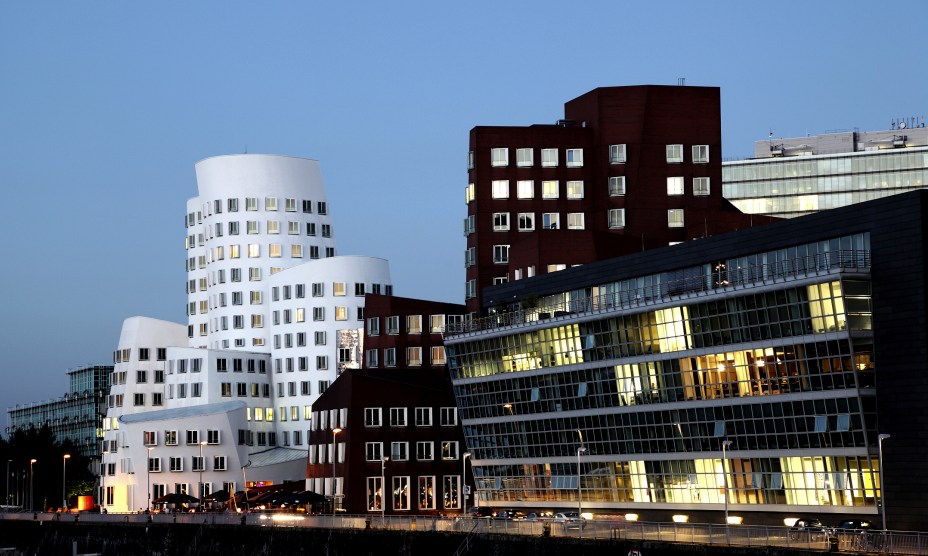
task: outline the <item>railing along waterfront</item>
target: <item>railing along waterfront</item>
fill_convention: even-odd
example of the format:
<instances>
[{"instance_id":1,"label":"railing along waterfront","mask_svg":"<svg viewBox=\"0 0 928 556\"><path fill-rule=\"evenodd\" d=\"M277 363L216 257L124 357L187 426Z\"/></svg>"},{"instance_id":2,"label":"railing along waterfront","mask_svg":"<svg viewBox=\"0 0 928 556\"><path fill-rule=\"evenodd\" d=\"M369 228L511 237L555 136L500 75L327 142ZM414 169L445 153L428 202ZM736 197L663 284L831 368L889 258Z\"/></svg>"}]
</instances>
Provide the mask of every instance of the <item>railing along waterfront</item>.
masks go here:
<instances>
[{"instance_id":1,"label":"railing along waterfront","mask_svg":"<svg viewBox=\"0 0 928 556\"><path fill-rule=\"evenodd\" d=\"M103 514L91 513L67 514L17 512L0 512L0 520L85 523L100 524L176 524L329 529L412 531L458 533L466 536L481 535L509 535L578 538L607 541L660 542L694 545L723 545L752 548L781 547L809 550L828 550L851 553L928 555L928 533L916 532L868 530L863 532L797 531L782 526L766 526L641 522L600 518L582 521L532 520L418 516L346 515L309 515L297 513L257 512L244 514L228 513L157 513L150 516L146 514Z\"/></svg>"},{"instance_id":2,"label":"railing along waterfront","mask_svg":"<svg viewBox=\"0 0 928 556\"><path fill-rule=\"evenodd\" d=\"M645 287L629 289L557 303L552 303L497 313L489 316L466 320L459 324L452 324L445 327L444 334L448 337L512 326L534 324L551 319L587 313L591 314L622 309L634 309L682 299L693 298L819 276L831 275L841 271L870 272L870 250L841 250L766 264L729 269L724 267L715 269L712 273L683 278Z\"/></svg>"}]
</instances>

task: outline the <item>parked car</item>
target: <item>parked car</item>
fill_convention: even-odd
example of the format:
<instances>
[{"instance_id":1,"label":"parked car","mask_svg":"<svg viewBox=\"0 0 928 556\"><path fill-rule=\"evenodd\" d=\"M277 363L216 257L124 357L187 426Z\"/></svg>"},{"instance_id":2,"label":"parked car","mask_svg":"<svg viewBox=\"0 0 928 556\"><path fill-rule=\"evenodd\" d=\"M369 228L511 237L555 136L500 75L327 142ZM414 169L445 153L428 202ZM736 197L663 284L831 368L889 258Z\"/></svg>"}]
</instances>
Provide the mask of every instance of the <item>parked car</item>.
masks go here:
<instances>
[{"instance_id":1,"label":"parked car","mask_svg":"<svg viewBox=\"0 0 928 556\"><path fill-rule=\"evenodd\" d=\"M804 542L816 542L826 540L832 531L823 524L821 520L817 518L799 518L789 530L789 536L790 540Z\"/></svg>"},{"instance_id":2,"label":"parked car","mask_svg":"<svg viewBox=\"0 0 928 556\"><path fill-rule=\"evenodd\" d=\"M849 533L860 532L870 530L873 528L872 522L867 520L847 520L842 522L836 527L835 531L841 533Z\"/></svg>"},{"instance_id":3,"label":"parked car","mask_svg":"<svg viewBox=\"0 0 928 556\"><path fill-rule=\"evenodd\" d=\"M554 517L552 512L531 512L527 514L526 519L532 521L541 521L550 520Z\"/></svg>"},{"instance_id":4,"label":"parked car","mask_svg":"<svg viewBox=\"0 0 928 556\"><path fill-rule=\"evenodd\" d=\"M553 519L554 521L565 522L574 522L579 521L582 519L577 512L559 512L554 514Z\"/></svg>"},{"instance_id":5,"label":"parked car","mask_svg":"<svg viewBox=\"0 0 928 556\"><path fill-rule=\"evenodd\" d=\"M468 510L468 513L474 518L491 518L494 516L494 512L492 508L488 507L473 507Z\"/></svg>"},{"instance_id":6,"label":"parked car","mask_svg":"<svg viewBox=\"0 0 928 556\"><path fill-rule=\"evenodd\" d=\"M504 509L498 510L495 514L495 519L514 520L521 520L525 519L526 515L521 511L516 510L512 509Z\"/></svg>"}]
</instances>

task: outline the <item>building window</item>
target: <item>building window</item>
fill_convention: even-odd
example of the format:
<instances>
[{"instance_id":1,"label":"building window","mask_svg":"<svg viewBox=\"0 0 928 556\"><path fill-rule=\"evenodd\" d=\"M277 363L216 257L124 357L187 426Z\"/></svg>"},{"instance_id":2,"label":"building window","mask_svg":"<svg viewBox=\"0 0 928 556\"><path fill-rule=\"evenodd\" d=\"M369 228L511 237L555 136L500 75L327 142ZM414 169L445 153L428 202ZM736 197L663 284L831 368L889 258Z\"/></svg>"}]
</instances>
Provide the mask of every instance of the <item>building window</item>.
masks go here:
<instances>
[{"instance_id":1,"label":"building window","mask_svg":"<svg viewBox=\"0 0 928 556\"><path fill-rule=\"evenodd\" d=\"M554 167L558 166L558 150L555 148L550 148L546 149L541 149L541 167Z\"/></svg>"},{"instance_id":2,"label":"building window","mask_svg":"<svg viewBox=\"0 0 928 556\"><path fill-rule=\"evenodd\" d=\"M403 407L394 407L390 409L390 426L395 427L403 427L407 426L407 408Z\"/></svg>"},{"instance_id":3,"label":"building window","mask_svg":"<svg viewBox=\"0 0 928 556\"><path fill-rule=\"evenodd\" d=\"M568 229L580 230L585 229L584 213L568 213L567 216Z\"/></svg>"},{"instance_id":4,"label":"building window","mask_svg":"<svg viewBox=\"0 0 928 556\"><path fill-rule=\"evenodd\" d=\"M377 407L375 408L365 408L365 427L378 427L382 426L382 408Z\"/></svg>"},{"instance_id":5,"label":"building window","mask_svg":"<svg viewBox=\"0 0 928 556\"><path fill-rule=\"evenodd\" d=\"M441 458L444 460L456 460L459 458L458 453L458 441L441 441Z\"/></svg>"},{"instance_id":6,"label":"building window","mask_svg":"<svg viewBox=\"0 0 928 556\"><path fill-rule=\"evenodd\" d=\"M396 364L396 348L385 348L384 359L385 366L390 367L394 367Z\"/></svg>"},{"instance_id":7,"label":"building window","mask_svg":"<svg viewBox=\"0 0 928 556\"><path fill-rule=\"evenodd\" d=\"M465 189L465 203L468 204L475 199L475 186L473 183L469 183Z\"/></svg>"},{"instance_id":8,"label":"building window","mask_svg":"<svg viewBox=\"0 0 928 556\"><path fill-rule=\"evenodd\" d=\"M517 167L529 167L533 166L533 148L519 148L516 150L517 156L517 161L516 163Z\"/></svg>"},{"instance_id":9,"label":"building window","mask_svg":"<svg viewBox=\"0 0 928 556\"><path fill-rule=\"evenodd\" d=\"M407 315L407 334L421 334L421 323L422 319L421 315Z\"/></svg>"},{"instance_id":10,"label":"building window","mask_svg":"<svg viewBox=\"0 0 928 556\"><path fill-rule=\"evenodd\" d=\"M185 436L187 446L188 445L195 445L199 444L199 430L187 430Z\"/></svg>"},{"instance_id":11,"label":"building window","mask_svg":"<svg viewBox=\"0 0 928 556\"><path fill-rule=\"evenodd\" d=\"M399 316L386 316L386 334L391 335L395 335L399 333Z\"/></svg>"},{"instance_id":12,"label":"building window","mask_svg":"<svg viewBox=\"0 0 928 556\"><path fill-rule=\"evenodd\" d=\"M508 148L491 148L491 166L496 167L504 167L508 166L509 160L508 152Z\"/></svg>"},{"instance_id":13,"label":"building window","mask_svg":"<svg viewBox=\"0 0 928 556\"><path fill-rule=\"evenodd\" d=\"M380 317L372 317L368 319L368 325L367 332L369 336L378 336L380 333Z\"/></svg>"},{"instance_id":14,"label":"building window","mask_svg":"<svg viewBox=\"0 0 928 556\"><path fill-rule=\"evenodd\" d=\"M416 445L416 459L422 461L429 461L434 459L434 442L430 441L418 441Z\"/></svg>"},{"instance_id":15,"label":"building window","mask_svg":"<svg viewBox=\"0 0 928 556\"><path fill-rule=\"evenodd\" d=\"M156 457L154 458L148 458L148 471L151 472L157 473L161 472L161 457Z\"/></svg>"},{"instance_id":16,"label":"building window","mask_svg":"<svg viewBox=\"0 0 928 556\"><path fill-rule=\"evenodd\" d=\"M625 220L624 216L625 209L610 209L608 212L608 226L610 229L625 228Z\"/></svg>"},{"instance_id":17,"label":"building window","mask_svg":"<svg viewBox=\"0 0 928 556\"><path fill-rule=\"evenodd\" d=\"M542 199L557 199L559 196L559 182L556 180L551 180L547 181L542 181Z\"/></svg>"},{"instance_id":18,"label":"building window","mask_svg":"<svg viewBox=\"0 0 928 556\"><path fill-rule=\"evenodd\" d=\"M626 162L626 144L617 144L609 146L609 162L612 164L622 164Z\"/></svg>"},{"instance_id":19,"label":"building window","mask_svg":"<svg viewBox=\"0 0 928 556\"><path fill-rule=\"evenodd\" d=\"M436 315L430 315L430 333L435 334L444 332L445 324L445 314L438 314Z\"/></svg>"},{"instance_id":20,"label":"building window","mask_svg":"<svg viewBox=\"0 0 928 556\"><path fill-rule=\"evenodd\" d=\"M440 426L457 426L457 407L442 407L440 410Z\"/></svg>"},{"instance_id":21,"label":"building window","mask_svg":"<svg viewBox=\"0 0 928 556\"><path fill-rule=\"evenodd\" d=\"M372 512L379 512L384 509L383 502L383 492L382 477L378 476L367 477L367 502L368 510Z\"/></svg>"},{"instance_id":22,"label":"building window","mask_svg":"<svg viewBox=\"0 0 928 556\"><path fill-rule=\"evenodd\" d=\"M583 199L584 195L584 181L569 181L566 183L567 195L567 199L571 199L575 200L579 199Z\"/></svg>"},{"instance_id":23,"label":"building window","mask_svg":"<svg viewBox=\"0 0 928 556\"><path fill-rule=\"evenodd\" d=\"M709 162L709 145L692 145L692 162L704 164Z\"/></svg>"},{"instance_id":24,"label":"building window","mask_svg":"<svg viewBox=\"0 0 928 556\"><path fill-rule=\"evenodd\" d=\"M183 472L183 458L179 457L169 457L170 472Z\"/></svg>"},{"instance_id":25,"label":"building window","mask_svg":"<svg viewBox=\"0 0 928 556\"><path fill-rule=\"evenodd\" d=\"M143 393L135 393L134 396L134 406L144 406L145 394Z\"/></svg>"},{"instance_id":26,"label":"building window","mask_svg":"<svg viewBox=\"0 0 928 556\"><path fill-rule=\"evenodd\" d=\"M507 264L509 257L509 245L494 245L493 250L493 262L497 264Z\"/></svg>"},{"instance_id":27,"label":"building window","mask_svg":"<svg viewBox=\"0 0 928 556\"><path fill-rule=\"evenodd\" d=\"M335 321L343 321L347 320L347 307L341 306L335 306Z\"/></svg>"},{"instance_id":28,"label":"building window","mask_svg":"<svg viewBox=\"0 0 928 556\"><path fill-rule=\"evenodd\" d=\"M468 151L467 156L467 170L472 170L474 167L474 151Z\"/></svg>"},{"instance_id":29,"label":"building window","mask_svg":"<svg viewBox=\"0 0 928 556\"><path fill-rule=\"evenodd\" d=\"M421 366L421 347L415 346L417 347L407 347L407 365L412 366Z\"/></svg>"},{"instance_id":30,"label":"building window","mask_svg":"<svg viewBox=\"0 0 928 556\"><path fill-rule=\"evenodd\" d=\"M260 257L260 245L256 244L248 244L248 258L256 258Z\"/></svg>"},{"instance_id":31,"label":"building window","mask_svg":"<svg viewBox=\"0 0 928 556\"><path fill-rule=\"evenodd\" d=\"M509 212L503 212L499 213L493 213L493 227L494 231L507 231L510 229L509 218Z\"/></svg>"},{"instance_id":32,"label":"building window","mask_svg":"<svg viewBox=\"0 0 928 556\"><path fill-rule=\"evenodd\" d=\"M317 213L320 215L327 215L327 203L325 202L320 201L318 202L317 203Z\"/></svg>"},{"instance_id":33,"label":"building window","mask_svg":"<svg viewBox=\"0 0 928 556\"><path fill-rule=\"evenodd\" d=\"M543 229L559 229L559 213L543 213Z\"/></svg>"},{"instance_id":34,"label":"building window","mask_svg":"<svg viewBox=\"0 0 928 556\"><path fill-rule=\"evenodd\" d=\"M626 180L625 176L614 176L608 178L608 194L611 196L621 196L625 195L626 189Z\"/></svg>"},{"instance_id":35,"label":"building window","mask_svg":"<svg viewBox=\"0 0 928 556\"><path fill-rule=\"evenodd\" d=\"M445 350L443 346L433 346L431 349L431 361L433 365L444 365L446 362Z\"/></svg>"},{"instance_id":36,"label":"building window","mask_svg":"<svg viewBox=\"0 0 928 556\"><path fill-rule=\"evenodd\" d=\"M267 234L279 234L280 230L279 221L275 220L267 220Z\"/></svg>"},{"instance_id":37,"label":"building window","mask_svg":"<svg viewBox=\"0 0 928 556\"><path fill-rule=\"evenodd\" d=\"M534 198L534 180L518 180L517 183L517 198L522 199L530 199Z\"/></svg>"},{"instance_id":38,"label":"building window","mask_svg":"<svg viewBox=\"0 0 928 556\"><path fill-rule=\"evenodd\" d=\"M316 356L316 366L317 370L328 370L328 360L327 356Z\"/></svg>"},{"instance_id":39,"label":"building window","mask_svg":"<svg viewBox=\"0 0 928 556\"><path fill-rule=\"evenodd\" d=\"M320 297L324 296L324 283L312 283L312 297Z\"/></svg>"},{"instance_id":40,"label":"building window","mask_svg":"<svg viewBox=\"0 0 928 556\"><path fill-rule=\"evenodd\" d=\"M176 430L165 430L164 433L164 442L166 446L178 446L178 438Z\"/></svg>"},{"instance_id":41,"label":"building window","mask_svg":"<svg viewBox=\"0 0 928 556\"><path fill-rule=\"evenodd\" d=\"M684 181L682 176L672 176L666 178L667 184L667 196L678 196L684 194Z\"/></svg>"},{"instance_id":42,"label":"building window","mask_svg":"<svg viewBox=\"0 0 928 556\"><path fill-rule=\"evenodd\" d=\"M371 461L380 462L383 456L382 447L383 446L382 442L365 442L365 457L366 461Z\"/></svg>"},{"instance_id":43,"label":"building window","mask_svg":"<svg viewBox=\"0 0 928 556\"><path fill-rule=\"evenodd\" d=\"M393 510L402 511L411 509L411 499L410 476L395 476L392 478Z\"/></svg>"},{"instance_id":44,"label":"building window","mask_svg":"<svg viewBox=\"0 0 928 556\"><path fill-rule=\"evenodd\" d=\"M668 227L673 228L679 228L684 226L684 209L670 209L667 211L668 217Z\"/></svg>"},{"instance_id":45,"label":"building window","mask_svg":"<svg viewBox=\"0 0 928 556\"><path fill-rule=\"evenodd\" d=\"M214 460L213 471L223 471L227 470L226 463L226 456L214 456Z\"/></svg>"},{"instance_id":46,"label":"building window","mask_svg":"<svg viewBox=\"0 0 928 556\"><path fill-rule=\"evenodd\" d=\"M379 357L379 350L375 349L371 349L366 351L366 363L367 367L379 367L378 355Z\"/></svg>"},{"instance_id":47,"label":"building window","mask_svg":"<svg viewBox=\"0 0 928 556\"><path fill-rule=\"evenodd\" d=\"M196 472L203 471L205 470L204 465L204 458L197 456L192 456L192 464L191 471Z\"/></svg>"},{"instance_id":48,"label":"building window","mask_svg":"<svg viewBox=\"0 0 928 556\"><path fill-rule=\"evenodd\" d=\"M291 258L303 258L303 252L302 245L298 244L292 244L291 247Z\"/></svg>"},{"instance_id":49,"label":"building window","mask_svg":"<svg viewBox=\"0 0 928 556\"><path fill-rule=\"evenodd\" d=\"M534 230L534 213L519 213L518 218L519 218L518 227L519 231L530 231Z\"/></svg>"},{"instance_id":50,"label":"building window","mask_svg":"<svg viewBox=\"0 0 928 556\"><path fill-rule=\"evenodd\" d=\"M415 407L415 425L418 427L424 427L432 425L432 407Z\"/></svg>"},{"instance_id":51,"label":"building window","mask_svg":"<svg viewBox=\"0 0 928 556\"><path fill-rule=\"evenodd\" d=\"M325 313L323 307L313 307L313 321L325 321Z\"/></svg>"},{"instance_id":52,"label":"building window","mask_svg":"<svg viewBox=\"0 0 928 556\"><path fill-rule=\"evenodd\" d=\"M566 149L566 165L568 168L575 167L583 167L583 149Z\"/></svg>"},{"instance_id":53,"label":"building window","mask_svg":"<svg viewBox=\"0 0 928 556\"><path fill-rule=\"evenodd\" d=\"M408 442L391 442L391 460L396 461L406 461L409 459L408 448Z\"/></svg>"},{"instance_id":54,"label":"building window","mask_svg":"<svg viewBox=\"0 0 928 556\"><path fill-rule=\"evenodd\" d=\"M509 199L509 180L493 180L491 184L492 188L492 198L497 199Z\"/></svg>"},{"instance_id":55,"label":"building window","mask_svg":"<svg viewBox=\"0 0 928 556\"><path fill-rule=\"evenodd\" d=\"M277 211L277 197L266 197L265 202L265 211Z\"/></svg>"},{"instance_id":56,"label":"building window","mask_svg":"<svg viewBox=\"0 0 928 556\"><path fill-rule=\"evenodd\" d=\"M458 475L447 475L443 477L443 490L444 494L443 501L443 509L456 509L460 508L460 481L461 477Z\"/></svg>"},{"instance_id":57,"label":"building window","mask_svg":"<svg viewBox=\"0 0 928 556\"><path fill-rule=\"evenodd\" d=\"M666 146L666 161L669 163L683 163L683 144L671 144Z\"/></svg>"},{"instance_id":58,"label":"building window","mask_svg":"<svg viewBox=\"0 0 928 556\"><path fill-rule=\"evenodd\" d=\"M693 196L706 196L710 194L710 178L706 177L697 177L693 179Z\"/></svg>"},{"instance_id":59,"label":"building window","mask_svg":"<svg viewBox=\"0 0 928 556\"><path fill-rule=\"evenodd\" d=\"M207 429L207 443L211 445L216 445L220 444L220 430L216 429Z\"/></svg>"}]
</instances>

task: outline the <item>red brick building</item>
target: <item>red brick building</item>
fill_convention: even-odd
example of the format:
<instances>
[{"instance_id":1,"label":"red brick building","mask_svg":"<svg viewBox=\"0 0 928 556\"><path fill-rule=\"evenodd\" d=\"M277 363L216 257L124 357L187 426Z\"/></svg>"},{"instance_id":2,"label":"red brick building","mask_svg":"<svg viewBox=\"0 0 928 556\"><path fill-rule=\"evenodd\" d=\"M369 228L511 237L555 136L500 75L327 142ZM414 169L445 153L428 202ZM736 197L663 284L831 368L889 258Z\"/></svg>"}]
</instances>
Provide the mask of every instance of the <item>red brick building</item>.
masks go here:
<instances>
[{"instance_id":1,"label":"red brick building","mask_svg":"<svg viewBox=\"0 0 928 556\"><path fill-rule=\"evenodd\" d=\"M477 126L470 131L467 198L466 304L468 312L481 312L483 288L495 284L525 278L599 260L769 222L770 218L742 214L722 197L720 95L718 87L642 86L597 88L565 104L565 118L552 125L517 127Z\"/></svg>"}]
</instances>

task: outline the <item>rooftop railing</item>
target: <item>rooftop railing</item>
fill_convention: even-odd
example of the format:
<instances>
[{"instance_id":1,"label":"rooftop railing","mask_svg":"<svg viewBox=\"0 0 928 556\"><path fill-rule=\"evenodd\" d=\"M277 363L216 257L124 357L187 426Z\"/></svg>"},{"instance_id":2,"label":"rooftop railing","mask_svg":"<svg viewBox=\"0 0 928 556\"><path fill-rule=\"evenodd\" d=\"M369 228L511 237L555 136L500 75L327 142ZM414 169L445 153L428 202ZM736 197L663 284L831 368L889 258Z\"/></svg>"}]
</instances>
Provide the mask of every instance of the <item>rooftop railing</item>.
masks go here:
<instances>
[{"instance_id":1,"label":"rooftop railing","mask_svg":"<svg viewBox=\"0 0 928 556\"><path fill-rule=\"evenodd\" d=\"M767 264L727 269L723 264L710 274L684 278L647 287L621 290L616 292L556 303L538 304L509 310L447 326L444 331L446 338L507 327L517 327L570 316L626 309L634 310L641 307L775 284L812 277L830 275L844 271L870 272L870 250L842 250Z\"/></svg>"}]
</instances>

